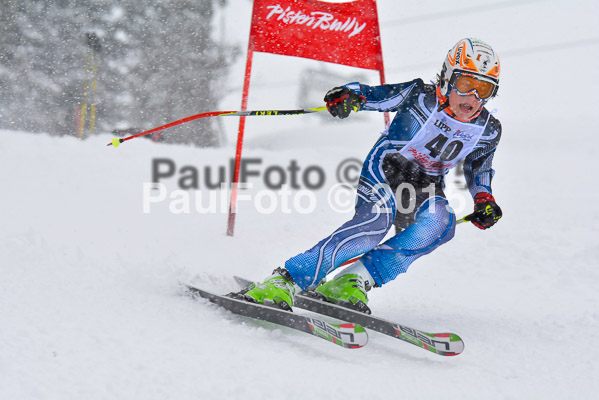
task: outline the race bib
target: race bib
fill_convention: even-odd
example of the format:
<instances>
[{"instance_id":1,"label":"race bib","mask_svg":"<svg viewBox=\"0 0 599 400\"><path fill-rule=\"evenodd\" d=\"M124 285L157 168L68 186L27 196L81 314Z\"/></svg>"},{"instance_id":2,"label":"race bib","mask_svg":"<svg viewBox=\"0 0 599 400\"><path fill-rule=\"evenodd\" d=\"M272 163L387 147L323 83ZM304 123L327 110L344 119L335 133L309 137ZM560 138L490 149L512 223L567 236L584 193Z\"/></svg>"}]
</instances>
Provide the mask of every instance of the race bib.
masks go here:
<instances>
[{"instance_id":1,"label":"race bib","mask_svg":"<svg viewBox=\"0 0 599 400\"><path fill-rule=\"evenodd\" d=\"M435 111L416 134L413 139L400 150L400 154L416 164L425 172L430 175L445 175L450 169L454 167L471 152L483 133L486 126L482 126L461 122L449 117L443 112Z\"/></svg>"}]
</instances>

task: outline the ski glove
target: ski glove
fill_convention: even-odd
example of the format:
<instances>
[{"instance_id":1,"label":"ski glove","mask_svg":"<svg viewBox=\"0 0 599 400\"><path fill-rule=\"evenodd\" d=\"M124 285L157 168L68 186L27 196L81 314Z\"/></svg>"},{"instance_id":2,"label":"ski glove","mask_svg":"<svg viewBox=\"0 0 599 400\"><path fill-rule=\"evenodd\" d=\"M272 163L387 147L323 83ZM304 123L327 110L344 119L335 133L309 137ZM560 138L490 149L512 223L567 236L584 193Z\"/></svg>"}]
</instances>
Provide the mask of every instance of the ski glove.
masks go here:
<instances>
[{"instance_id":1,"label":"ski glove","mask_svg":"<svg viewBox=\"0 0 599 400\"><path fill-rule=\"evenodd\" d=\"M362 104L366 103L366 98L363 96L358 94L346 87L335 87L327 92L324 98L328 110L333 117L338 117L343 119L348 117L352 110L356 112L360 110Z\"/></svg>"},{"instance_id":2,"label":"ski glove","mask_svg":"<svg viewBox=\"0 0 599 400\"><path fill-rule=\"evenodd\" d=\"M496 203L494 197L489 193L482 192L477 194L474 198L475 206L474 213L470 221L480 229L487 229L494 225L502 216L502 210Z\"/></svg>"}]
</instances>

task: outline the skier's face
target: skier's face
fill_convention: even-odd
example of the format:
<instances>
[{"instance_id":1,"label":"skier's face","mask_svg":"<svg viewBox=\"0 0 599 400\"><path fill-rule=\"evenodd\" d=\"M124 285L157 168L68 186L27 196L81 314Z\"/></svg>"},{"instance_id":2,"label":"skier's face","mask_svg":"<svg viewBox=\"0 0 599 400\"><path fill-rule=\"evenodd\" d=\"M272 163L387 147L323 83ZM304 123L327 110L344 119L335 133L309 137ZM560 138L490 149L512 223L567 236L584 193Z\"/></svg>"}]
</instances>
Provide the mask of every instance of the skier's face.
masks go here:
<instances>
[{"instance_id":1,"label":"skier's face","mask_svg":"<svg viewBox=\"0 0 599 400\"><path fill-rule=\"evenodd\" d=\"M451 108L457 117L462 120L467 121L471 120L474 115L478 113L478 112L482 106L482 101L477 99L477 97L473 94L465 96L460 95L454 90L452 90L449 96L449 103Z\"/></svg>"}]
</instances>

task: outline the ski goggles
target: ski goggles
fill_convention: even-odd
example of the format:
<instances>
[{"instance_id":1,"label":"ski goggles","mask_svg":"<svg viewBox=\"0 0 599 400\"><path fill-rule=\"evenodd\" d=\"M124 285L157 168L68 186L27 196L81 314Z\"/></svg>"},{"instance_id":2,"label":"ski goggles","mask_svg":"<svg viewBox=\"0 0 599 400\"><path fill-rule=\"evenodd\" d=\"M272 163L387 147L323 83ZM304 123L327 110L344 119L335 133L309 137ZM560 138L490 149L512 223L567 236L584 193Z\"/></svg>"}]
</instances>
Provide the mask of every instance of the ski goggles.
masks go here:
<instances>
[{"instance_id":1,"label":"ski goggles","mask_svg":"<svg viewBox=\"0 0 599 400\"><path fill-rule=\"evenodd\" d=\"M495 95L497 91L498 87L496 83L488 80L484 80L480 77L471 74L455 73L454 74L450 83L454 89L458 92L459 95L465 96L473 94L480 100L485 100Z\"/></svg>"}]
</instances>

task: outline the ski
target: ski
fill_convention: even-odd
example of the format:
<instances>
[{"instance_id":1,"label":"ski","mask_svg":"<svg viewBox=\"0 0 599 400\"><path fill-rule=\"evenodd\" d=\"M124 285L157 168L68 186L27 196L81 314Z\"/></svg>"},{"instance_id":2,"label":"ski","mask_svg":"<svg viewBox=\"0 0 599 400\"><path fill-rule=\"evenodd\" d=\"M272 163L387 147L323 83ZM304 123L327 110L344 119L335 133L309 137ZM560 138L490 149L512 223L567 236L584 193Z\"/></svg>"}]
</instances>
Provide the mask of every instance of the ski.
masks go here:
<instances>
[{"instance_id":1,"label":"ski","mask_svg":"<svg viewBox=\"0 0 599 400\"><path fill-rule=\"evenodd\" d=\"M458 335L453 333L431 333L412 328L402 324L385 320L377 317L324 301L318 298L311 296L309 292L302 292L295 296L294 306L299 308L345 321L356 323L362 326L409 343L439 355L444 356L453 356L458 355L464 351L464 343ZM238 277L234 277L237 283L244 288L248 286L252 282L246 279Z\"/></svg>"},{"instance_id":2,"label":"ski","mask_svg":"<svg viewBox=\"0 0 599 400\"><path fill-rule=\"evenodd\" d=\"M250 302L232 297L235 294L225 295L219 295L208 292L192 285L187 284L185 288L195 297L199 297L204 298L217 305L235 314L272 323L277 325L286 327L313 335L345 348L351 349L360 348L366 345L368 341L368 336L363 327L355 323L332 324L319 319L311 318L280 309Z\"/></svg>"}]
</instances>

